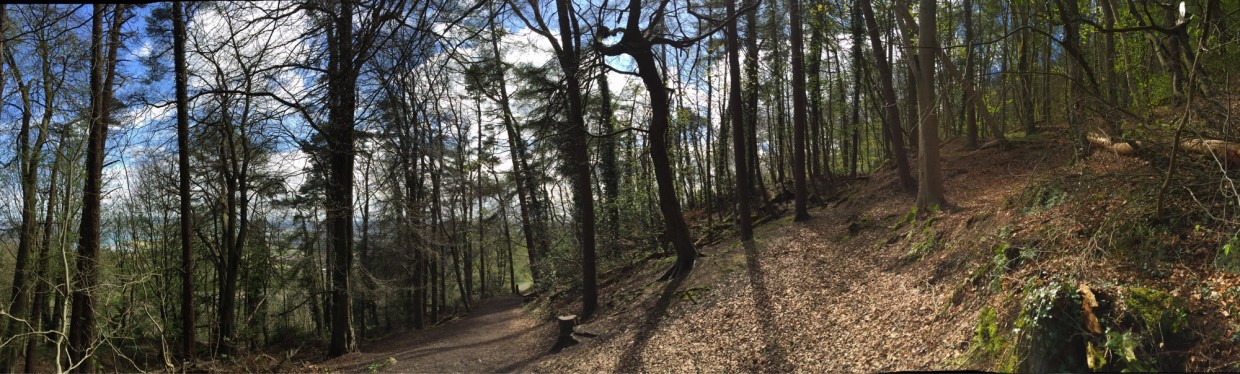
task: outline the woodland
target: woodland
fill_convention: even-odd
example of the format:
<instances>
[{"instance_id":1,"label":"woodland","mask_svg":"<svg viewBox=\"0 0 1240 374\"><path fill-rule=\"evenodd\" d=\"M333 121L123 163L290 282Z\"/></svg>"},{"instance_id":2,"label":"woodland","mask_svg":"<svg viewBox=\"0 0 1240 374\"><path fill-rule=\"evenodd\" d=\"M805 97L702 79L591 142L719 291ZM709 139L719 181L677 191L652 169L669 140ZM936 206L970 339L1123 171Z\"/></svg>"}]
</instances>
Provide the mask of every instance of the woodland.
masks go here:
<instances>
[{"instance_id":1,"label":"woodland","mask_svg":"<svg viewBox=\"0 0 1240 374\"><path fill-rule=\"evenodd\" d=\"M0 299L0 372L584 372L992 370L1017 371L1240 371L1240 198L1230 173L1240 162L1239 102L1231 70L1240 59L1240 0L281 0L86 4L0 4Z\"/></svg>"}]
</instances>

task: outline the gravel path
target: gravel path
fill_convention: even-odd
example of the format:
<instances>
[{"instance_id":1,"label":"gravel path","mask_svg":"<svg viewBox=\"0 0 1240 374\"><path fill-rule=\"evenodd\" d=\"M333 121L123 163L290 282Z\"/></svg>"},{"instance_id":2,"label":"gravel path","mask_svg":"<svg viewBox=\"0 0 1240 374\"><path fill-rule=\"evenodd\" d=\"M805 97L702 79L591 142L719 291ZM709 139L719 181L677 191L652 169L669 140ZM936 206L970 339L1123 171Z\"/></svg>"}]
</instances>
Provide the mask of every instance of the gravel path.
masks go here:
<instances>
[{"instance_id":1,"label":"gravel path","mask_svg":"<svg viewBox=\"0 0 1240 374\"><path fill-rule=\"evenodd\" d=\"M521 306L523 298L515 296L505 296L487 300L479 305L465 318L429 329L400 334L364 345L359 353L354 353L320 364L334 371L353 373L369 373L376 367L378 372L405 373L447 373L451 372L482 373L515 371L550 350L555 334L553 324L540 324L526 316Z\"/></svg>"}]
</instances>

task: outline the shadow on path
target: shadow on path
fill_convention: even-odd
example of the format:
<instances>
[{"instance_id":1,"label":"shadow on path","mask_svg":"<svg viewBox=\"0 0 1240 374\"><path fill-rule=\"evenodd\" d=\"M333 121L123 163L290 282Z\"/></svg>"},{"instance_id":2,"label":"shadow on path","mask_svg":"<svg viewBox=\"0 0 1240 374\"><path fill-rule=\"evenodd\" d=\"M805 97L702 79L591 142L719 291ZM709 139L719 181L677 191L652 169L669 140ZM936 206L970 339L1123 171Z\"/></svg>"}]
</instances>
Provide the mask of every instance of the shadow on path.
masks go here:
<instances>
[{"instance_id":1,"label":"shadow on path","mask_svg":"<svg viewBox=\"0 0 1240 374\"><path fill-rule=\"evenodd\" d=\"M665 286L654 306L649 309L643 319L643 323L635 337L633 343L621 356L612 372L623 373L631 373L638 372L645 365L641 354L644 349L658 328L671 304L671 300L675 292L684 282L687 276L673 278Z\"/></svg>"},{"instance_id":2,"label":"shadow on path","mask_svg":"<svg viewBox=\"0 0 1240 374\"><path fill-rule=\"evenodd\" d=\"M772 317L767 312L773 310L772 299L765 280L765 273L759 258L759 252L756 244L752 241L745 241L743 244L745 251L748 274L750 279L751 291L754 304L754 312L758 314L755 318L760 321L764 346L763 352L765 361L761 363L758 369L762 371L781 372L789 372L795 370L788 360L786 348L782 344Z\"/></svg>"}]
</instances>

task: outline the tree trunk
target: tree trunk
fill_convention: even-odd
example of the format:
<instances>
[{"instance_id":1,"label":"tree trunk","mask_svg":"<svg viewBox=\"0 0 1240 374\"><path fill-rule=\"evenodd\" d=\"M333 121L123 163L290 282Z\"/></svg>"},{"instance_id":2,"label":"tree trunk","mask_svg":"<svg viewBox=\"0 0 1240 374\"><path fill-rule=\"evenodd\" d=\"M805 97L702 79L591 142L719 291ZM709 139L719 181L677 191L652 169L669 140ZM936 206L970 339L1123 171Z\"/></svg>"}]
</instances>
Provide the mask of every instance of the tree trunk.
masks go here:
<instances>
[{"instance_id":1,"label":"tree trunk","mask_svg":"<svg viewBox=\"0 0 1240 374\"><path fill-rule=\"evenodd\" d=\"M174 1L172 7L175 83L177 106L176 110L178 159L179 232L181 256L180 270L182 285L180 324L182 328L181 335L182 343L181 348L182 358L192 362L195 357L194 347L195 341L195 316L194 303L192 237L191 227L193 216L190 193L189 138L188 131L189 121L188 94L187 90L188 72L186 60L186 33L185 16L181 1Z\"/></svg>"},{"instance_id":2,"label":"tree trunk","mask_svg":"<svg viewBox=\"0 0 1240 374\"><path fill-rule=\"evenodd\" d=\"M505 84L498 84L500 99L498 103L501 108L511 155L511 160L518 198L522 230L525 240L532 282L536 288L542 278L539 263L540 253L544 253L547 248L539 231L542 226L536 221L540 219L538 204L533 188L532 173L528 164L525 145L511 109L508 91ZM500 82L506 82L506 66L501 57L498 42L498 37L491 37L493 55L499 65L497 73ZM492 21L492 34L496 33L495 25Z\"/></svg>"},{"instance_id":3,"label":"tree trunk","mask_svg":"<svg viewBox=\"0 0 1240 374\"><path fill-rule=\"evenodd\" d=\"M934 59L929 58L919 61L918 99L921 115L919 157L920 163L919 172L920 180L916 205L919 211L924 213L930 209L941 207L945 204L942 175L939 158L938 120L934 86ZM920 0L918 24L919 28L918 41L920 56L934 56L938 47L936 32L936 0Z\"/></svg>"},{"instance_id":4,"label":"tree trunk","mask_svg":"<svg viewBox=\"0 0 1240 374\"><path fill-rule=\"evenodd\" d=\"M17 84L21 103L21 118L16 141L18 146L17 162L19 169L19 181L21 193L21 207L18 244L15 265L11 287L11 298L8 313L15 319L28 319L28 314L32 264L31 257L36 245L37 226L36 217L39 168L43 144L46 140L47 130L46 124L41 128L35 142L31 145L34 103L32 98L31 88L24 78L14 60L9 58L13 78ZM4 328L0 335L16 337L15 343L0 349L0 372L12 371L17 362L20 344L20 337L27 332L22 323L15 320L4 324Z\"/></svg>"},{"instance_id":5,"label":"tree trunk","mask_svg":"<svg viewBox=\"0 0 1240 374\"><path fill-rule=\"evenodd\" d=\"M598 299L596 279L595 228L593 193L591 185L591 170L588 149L588 133L585 125L581 86L579 76L580 61L577 52L577 27L575 19L569 19L574 7L568 0L556 0L560 38L560 47L557 51L559 63L565 75L566 90L568 102L569 129L566 135L569 145L567 161L573 168L572 182L573 200L579 227L578 235L582 259L582 286L583 300L581 319L589 319L597 307Z\"/></svg>"},{"instance_id":6,"label":"tree trunk","mask_svg":"<svg viewBox=\"0 0 1240 374\"><path fill-rule=\"evenodd\" d=\"M750 115L746 117L744 126L748 133L746 143L747 150L750 184L754 193L751 198L758 199L759 203L764 203L770 200L769 192L765 186L760 165L757 144L759 77L759 55L758 40L760 28L756 8L746 14L747 33L746 38L746 55L745 60L746 72L746 79L748 86L747 108ZM768 157L768 162L773 163L774 159Z\"/></svg>"},{"instance_id":7,"label":"tree trunk","mask_svg":"<svg viewBox=\"0 0 1240 374\"><path fill-rule=\"evenodd\" d=\"M1021 5L1019 12L1021 26L1018 59L1018 67L1021 84L1020 93L1021 112L1020 116L1026 137L1037 132L1036 123L1034 119L1035 113L1033 83L1033 79L1030 64L1032 52L1031 33L1028 29L1031 25L1028 9Z\"/></svg>"},{"instance_id":8,"label":"tree trunk","mask_svg":"<svg viewBox=\"0 0 1240 374\"><path fill-rule=\"evenodd\" d=\"M963 102L966 138L966 147L972 149L978 148L978 132L976 119L977 111L972 105L976 99L975 94L974 80L976 68L975 64L974 47L975 38L972 19L973 5L972 0L963 0L963 13L965 36L966 56L963 85L967 86Z\"/></svg>"},{"instance_id":9,"label":"tree trunk","mask_svg":"<svg viewBox=\"0 0 1240 374\"><path fill-rule=\"evenodd\" d=\"M620 178L618 170L616 150L616 141L614 136L608 136L600 140L600 178L603 182L604 208L606 216L607 227L605 228L608 242L607 251L614 253L619 249L618 243L620 235L620 213L619 208ZM600 128L604 134L610 134L614 131L612 102L610 89L604 68L596 77L600 96Z\"/></svg>"},{"instance_id":10,"label":"tree trunk","mask_svg":"<svg viewBox=\"0 0 1240 374\"><path fill-rule=\"evenodd\" d=\"M35 288L31 310L31 325L36 329L41 329L43 309L47 301L48 291L48 269L51 256L51 249L54 213L58 203L57 199L58 179L61 163L60 155L64 149L66 141L65 136L66 130L62 128L59 132L57 141L56 154L50 172L48 187L48 198L45 213L40 253L37 262L36 278L37 284ZM37 346L41 339L33 338L27 340L27 344L25 348L25 363L22 369L27 372L32 372L35 366ZM52 120L52 111L46 111L44 115L45 124Z\"/></svg>"},{"instance_id":11,"label":"tree trunk","mask_svg":"<svg viewBox=\"0 0 1240 374\"><path fill-rule=\"evenodd\" d=\"M739 58L739 39L736 13L736 0L728 0L727 5L728 18L732 19L726 30L729 76L729 99L728 105L729 117L732 124L732 138L734 142L733 152L736 174L735 183L737 187L737 194L736 198L737 208L736 216L742 242L753 240L752 218L750 211L751 195L747 161L746 134L744 112L742 105L741 74Z\"/></svg>"},{"instance_id":12,"label":"tree trunk","mask_svg":"<svg viewBox=\"0 0 1240 374\"><path fill-rule=\"evenodd\" d=\"M1079 13L1076 2L1067 3L1062 0L1055 0L1060 10L1059 15L1064 27L1064 40L1065 58L1072 60L1067 65L1066 69L1070 79L1068 92L1069 96L1067 109L1069 128L1071 129L1074 148L1074 161L1081 161L1090 154L1092 150L1086 137L1085 125L1080 117L1082 96L1080 90L1083 67L1078 60L1069 57L1080 57L1079 51L1080 39L1079 29L1076 24Z\"/></svg>"},{"instance_id":13,"label":"tree trunk","mask_svg":"<svg viewBox=\"0 0 1240 374\"><path fill-rule=\"evenodd\" d=\"M677 256L676 264L664 274L663 279L686 276L691 270L698 254L693 245L688 227L683 217L675 186L676 180L668 153L669 148L667 141L670 114L668 94L652 49L653 45L639 26L642 4L642 0L630 0L628 8L629 16L623 37L618 45L608 49L604 54L614 56L622 53L630 55L636 62L639 74L649 95L651 111L651 122L649 130L651 162L658 187L659 206L664 219L665 234L675 249ZM557 0L563 2L568 0Z\"/></svg>"},{"instance_id":14,"label":"tree trunk","mask_svg":"<svg viewBox=\"0 0 1240 374\"><path fill-rule=\"evenodd\" d=\"M350 0L340 2L339 13L333 21L334 35L329 39L328 100L329 117L324 136L327 144L329 174L326 193L328 237L329 250L332 254L330 288L332 305L330 343L328 349L328 356L336 357L356 350L351 321L349 285L350 268L352 264L353 210L354 128L354 110L356 106L356 73L353 32L354 3Z\"/></svg>"},{"instance_id":15,"label":"tree trunk","mask_svg":"<svg viewBox=\"0 0 1240 374\"><path fill-rule=\"evenodd\" d=\"M795 208L794 221L804 221L810 218L808 211L808 190L806 180L806 152L807 114L806 81L804 63L804 52L803 31L801 17L800 0L789 0L791 54L793 117L793 151L792 170L794 182ZM861 50L858 45L856 49Z\"/></svg>"}]
</instances>

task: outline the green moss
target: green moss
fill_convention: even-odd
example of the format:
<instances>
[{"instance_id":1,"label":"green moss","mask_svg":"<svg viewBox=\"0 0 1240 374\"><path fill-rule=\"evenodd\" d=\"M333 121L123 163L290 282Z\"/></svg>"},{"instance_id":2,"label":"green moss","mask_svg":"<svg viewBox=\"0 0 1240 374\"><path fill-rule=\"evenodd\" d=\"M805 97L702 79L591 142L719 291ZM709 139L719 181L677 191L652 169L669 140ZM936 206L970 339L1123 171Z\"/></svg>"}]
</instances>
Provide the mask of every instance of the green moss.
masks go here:
<instances>
[{"instance_id":1,"label":"green moss","mask_svg":"<svg viewBox=\"0 0 1240 374\"><path fill-rule=\"evenodd\" d=\"M994 309L987 307L980 313L978 324L975 328L975 333L971 342L971 347L979 352L992 356L996 356L1002 352L1006 347L1007 341L1000 331L997 321L997 314Z\"/></svg>"},{"instance_id":2,"label":"green moss","mask_svg":"<svg viewBox=\"0 0 1240 374\"><path fill-rule=\"evenodd\" d=\"M935 220L933 217L922 222L921 226L915 226L903 236L907 238L920 237L920 239L912 245L907 253L900 257L904 262L911 262L919 260L923 258L939 246L939 233L933 227Z\"/></svg>"},{"instance_id":3,"label":"green moss","mask_svg":"<svg viewBox=\"0 0 1240 374\"><path fill-rule=\"evenodd\" d=\"M1188 314L1180 307L1183 303L1171 294L1157 289L1142 287L1133 287L1128 289L1128 297L1125 301L1130 313L1136 316L1147 332L1159 338L1170 336L1177 336L1185 332L1188 324Z\"/></svg>"}]
</instances>

